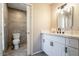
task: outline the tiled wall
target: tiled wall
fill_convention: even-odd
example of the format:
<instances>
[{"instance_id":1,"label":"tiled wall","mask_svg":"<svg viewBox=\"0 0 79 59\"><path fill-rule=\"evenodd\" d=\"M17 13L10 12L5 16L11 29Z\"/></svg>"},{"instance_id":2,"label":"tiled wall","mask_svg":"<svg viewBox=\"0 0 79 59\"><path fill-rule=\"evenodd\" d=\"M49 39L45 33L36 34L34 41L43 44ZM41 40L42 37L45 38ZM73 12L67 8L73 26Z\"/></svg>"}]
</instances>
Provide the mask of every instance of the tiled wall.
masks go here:
<instances>
[{"instance_id":1,"label":"tiled wall","mask_svg":"<svg viewBox=\"0 0 79 59\"><path fill-rule=\"evenodd\" d=\"M9 33L9 43L13 42L12 41L12 33L17 33L18 31L21 35L21 39L20 37L21 43L26 43L26 38L27 40L26 35L26 12L22 11L16 9L8 8L8 13L9 19L8 19Z\"/></svg>"}]
</instances>

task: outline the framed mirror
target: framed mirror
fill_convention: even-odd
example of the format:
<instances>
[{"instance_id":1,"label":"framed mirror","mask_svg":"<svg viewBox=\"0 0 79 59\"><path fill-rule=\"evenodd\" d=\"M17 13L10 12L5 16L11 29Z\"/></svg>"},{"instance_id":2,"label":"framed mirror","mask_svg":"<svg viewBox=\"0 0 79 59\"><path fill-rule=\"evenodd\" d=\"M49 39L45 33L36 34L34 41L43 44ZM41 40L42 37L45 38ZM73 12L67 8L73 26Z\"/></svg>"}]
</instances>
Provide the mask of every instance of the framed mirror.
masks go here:
<instances>
[{"instance_id":1,"label":"framed mirror","mask_svg":"<svg viewBox=\"0 0 79 59\"><path fill-rule=\"evenodd\" d=\"M68 7L69 6L64 6L64 8L59 8L57 14L57 20L58 28L60 28L62 30L67 30L72 28L73 23L73 19L72 16L73 18L73 13L71 12L73 12L72 9L73 11L73 7L72 6Z\"/></svg>"}]
</instances>

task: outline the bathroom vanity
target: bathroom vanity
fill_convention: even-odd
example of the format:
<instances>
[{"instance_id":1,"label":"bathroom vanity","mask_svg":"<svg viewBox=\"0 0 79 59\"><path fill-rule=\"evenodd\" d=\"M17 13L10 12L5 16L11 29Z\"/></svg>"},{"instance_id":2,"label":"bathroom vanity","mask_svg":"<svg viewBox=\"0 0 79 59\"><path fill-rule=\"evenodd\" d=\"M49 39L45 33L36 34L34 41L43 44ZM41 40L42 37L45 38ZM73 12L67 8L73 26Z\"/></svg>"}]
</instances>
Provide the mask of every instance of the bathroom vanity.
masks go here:
<instances>
[{"instance_id":1,"label":"bathroom vanity","mask_svg":"<svg viewBox=\"0 0 79 59\"><path fill-rule=\"evenodd\" d=\"M74 34L66 33L63 32L70 30L72 32L74 31L72 30L77 31L74 29L78 28L79 28L79 27L78 23L77 23L79 20L79 18L75 16L76 14L78 17L79 11L77 15L76 10L77 12L79 9L77 9L79 6L74 5L76 6L70 6L67 4L65 4L61 6L56 10L58 11L57 14L57 28L61 30L57 30L56 32L58 33L44 32L41 33L42 41L42 49L47 55L52 56L79 56L79 34L75 34L73 33ZM76 22L77 19L78 21ZM55 32L54 30L53 32Z\"/></svg>"},{"instance_id":2,"label":"bathroom vanity","mask_svg":"<svg viewBox=\"0 0 79 59\"><path fill-rule=\"evenodd\" d=\"M41 33L42 41L42 49L47 55L52 56L78 56L79 54L79 35L74 35L76 34L72 35L74 34L63 34L51 33L47 32L43 32Z\"/></svg>"}]
</instances>

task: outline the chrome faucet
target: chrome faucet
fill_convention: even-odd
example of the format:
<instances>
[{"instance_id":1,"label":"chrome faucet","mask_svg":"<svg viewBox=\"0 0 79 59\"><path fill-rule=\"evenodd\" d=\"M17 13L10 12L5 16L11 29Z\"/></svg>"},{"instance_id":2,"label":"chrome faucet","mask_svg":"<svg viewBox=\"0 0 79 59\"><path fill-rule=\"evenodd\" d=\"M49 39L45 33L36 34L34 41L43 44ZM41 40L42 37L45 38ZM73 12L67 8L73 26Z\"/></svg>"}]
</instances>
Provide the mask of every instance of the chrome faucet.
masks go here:
<instances>
[{"instance_id":1,"label":"chrome faucet","mask_svg":"<svg viewBox=\"0 0 79 59\"><path fill-rule=\"evenodd\" d=\"M61 33L61 28L58 28L57 33Z\"/></svg>"},{"instance_id":2,"label":"chrome faucet","mask_svg":"<svg viewBox=\"0 0 79 59\"><path fill-rule=\"evenodd\" d=\"M57 33L59 33L62 34L60 33L64 34L64 31L61 31L61 28L58 28Z\"/></svg>"}]
</instances>

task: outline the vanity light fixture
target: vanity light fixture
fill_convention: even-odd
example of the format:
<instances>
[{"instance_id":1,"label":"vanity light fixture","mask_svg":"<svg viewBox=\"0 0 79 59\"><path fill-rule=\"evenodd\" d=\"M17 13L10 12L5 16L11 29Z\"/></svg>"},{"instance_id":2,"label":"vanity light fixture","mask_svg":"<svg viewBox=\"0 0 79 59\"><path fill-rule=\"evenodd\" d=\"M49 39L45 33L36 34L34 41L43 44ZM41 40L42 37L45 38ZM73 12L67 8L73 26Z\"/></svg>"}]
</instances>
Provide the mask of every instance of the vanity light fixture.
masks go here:
<instances>
[{"instance_id":1,"label":"vanity light fixture","mask_svg":"<svg viewBox=\"0 0 79 59\"><path fill-rule=\"evenodd\" d=\"M57 8L59 9L62 9L68 4L66 3L61 6Z\"/></svg>"},{"instance_id":2,"label":"vanity light fixture","mask_svg":"<svg viewBox=\"0 0 79 59\"><path fill-rule=\"evenodd\" d=\"M71 12L72 6L68 6L68 4L66 2L65 4L59 7L58 6L57 13L65 14L63 13L67 14L71 14Z\"/></svg>"},{"instance_id":3,"label":"vanity light fixture","mask_svg":"<svg viewBox=\"0 0 79 59\"><path fill-rule=\"evenodd\" d=\"M58 6L57 13L59 13L63 14L64 12L63 8L68 4L66 3L61 6L59 8Z\"/></svg>"}]
</instances>

